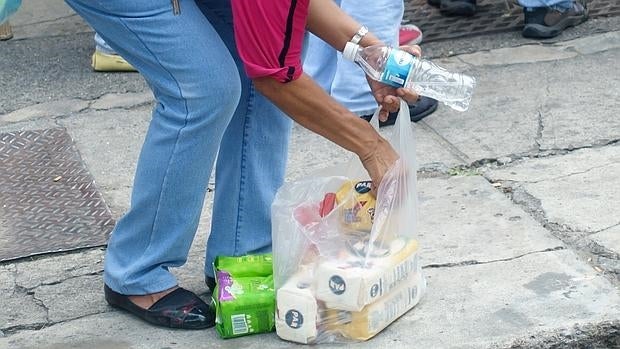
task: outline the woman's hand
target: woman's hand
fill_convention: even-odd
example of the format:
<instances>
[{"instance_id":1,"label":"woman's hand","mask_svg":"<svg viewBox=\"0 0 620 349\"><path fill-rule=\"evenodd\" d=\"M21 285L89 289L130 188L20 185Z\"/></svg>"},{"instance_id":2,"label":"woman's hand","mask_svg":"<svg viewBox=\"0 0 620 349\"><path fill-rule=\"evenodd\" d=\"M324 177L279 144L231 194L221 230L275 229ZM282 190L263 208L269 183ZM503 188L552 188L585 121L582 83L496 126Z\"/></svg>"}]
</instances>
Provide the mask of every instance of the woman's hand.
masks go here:
<instances>
[{"instance_id":1,"label":"woman's hand","mask_svg":"<svg viewBox=\"0 0 620 349\"><path fill-rule=\"evenodd\" d=\"M399 156L395 151L387 140L379 136L377 139L376 144L369 149L365 154L358 154L363 165L369 174L372 181L372 193L376 197L379 186L384 176L399 158Z\"/></svg>"},{"instance_id":2,"label":"woman's hand","mask_svg":"<svg viewBox=\"0 0 620 349\"><path fill-rule=\"evenodd\" d=\"M389 113L398 111L400 104L399 97L410 103L415 103L419 97L414 91L403 88L395 88L367 77L368 82L374 97L381 108L379 115L379 119L382 121L386 121ZM402 45L399 49L410 53L417 57L421 56L421 48L417 45Z\"/></svg>"}]
</instances>

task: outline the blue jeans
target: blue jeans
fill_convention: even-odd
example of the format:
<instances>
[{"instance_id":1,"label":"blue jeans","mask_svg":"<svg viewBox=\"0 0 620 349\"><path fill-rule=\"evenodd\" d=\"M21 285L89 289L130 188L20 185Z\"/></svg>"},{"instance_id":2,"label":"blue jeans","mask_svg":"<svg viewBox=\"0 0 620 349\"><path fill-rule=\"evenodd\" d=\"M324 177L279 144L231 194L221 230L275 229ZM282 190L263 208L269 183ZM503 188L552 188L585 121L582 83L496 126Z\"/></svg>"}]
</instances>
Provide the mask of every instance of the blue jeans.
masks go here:
<instances>
[{"instance_id":1,"label":"blue jeans","mask_svg":"<svg viewBox=\"0 0 620 349\"><path fill-rule=\"evenodd\" d=\"M519 4L524 7L527 8L544 7L548 7L560 9L570 9L574 1L570 0L519 0Z\"/></svg>"},{"instance_id":2,"label":"blue jeans","mask_svg":"<svg viewBox=\"0 0 620 349\"><path fill-rule=\"evenodd\" d=\"M342 55L334 50L320 39L312 35L310 39L306 58L304 62L304 70L310 75L335 99L357 115L366 115L374 113L378 104L372 95L364 73L357 65L342 58ZM398 34L404 11L404 5L403 0L380 0L364 2L362 6L359 1L351 0L336 0L341 9L362 24L367 26L371 32L384 42L393 46L398 46Z\"/></svg>"},{"instance_id":3,"label":"blue jeans","mask_svg":"<svg viewBox=\"0 0 620 349\"><path fill-rule=\"evenodd\" d=\"M118 222L109 241L105 262L104 281L113 290L122 294L139 295L162 291L178 284L168 268L184 265L198 225L209 177L217 154L215 202L205 264L205 275L213 276L212 263L215 256L266 252L271 250L270 208L276 191L283 181L291 122L284 114L255 90L250 80L245 77L234 45L230 1L223 0L180 0L180 12L174 11L172 0L66 0L69 5L87 21L104 40L142 74L152 89L157 102L137 165L129 211Z\"/></svg>"}]
</instances>

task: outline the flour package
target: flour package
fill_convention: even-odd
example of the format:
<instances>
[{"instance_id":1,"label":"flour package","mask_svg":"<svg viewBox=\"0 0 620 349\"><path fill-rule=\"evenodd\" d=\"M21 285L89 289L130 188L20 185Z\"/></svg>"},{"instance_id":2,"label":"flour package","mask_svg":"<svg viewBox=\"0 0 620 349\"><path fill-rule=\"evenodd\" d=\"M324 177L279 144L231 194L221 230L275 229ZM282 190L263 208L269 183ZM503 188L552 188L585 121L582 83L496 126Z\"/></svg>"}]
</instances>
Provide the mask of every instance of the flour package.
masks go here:
<instances>
[{"instance_id":1,"label":"flour package","mask_svg":"<svg viewBox=\"0 0 620 349\"><path fill-rule=\"evenodd\" d=\"M326 171L335 175L320 175L285 184L279 191L272 207L273 263L276 304L275 325L277 334L281 339L305 344L364 341L373 337L414 307L424 293L426 285L419 260L420 245L416 239L417 208L415 136L407 104L401 101L401 110L389 141L401 157L384 177L375 197L371 192L372 183L366 178L367 174L356 159L346 166ZM378 128L376 112L372 123Z\"/></svg>"}]
</instances>

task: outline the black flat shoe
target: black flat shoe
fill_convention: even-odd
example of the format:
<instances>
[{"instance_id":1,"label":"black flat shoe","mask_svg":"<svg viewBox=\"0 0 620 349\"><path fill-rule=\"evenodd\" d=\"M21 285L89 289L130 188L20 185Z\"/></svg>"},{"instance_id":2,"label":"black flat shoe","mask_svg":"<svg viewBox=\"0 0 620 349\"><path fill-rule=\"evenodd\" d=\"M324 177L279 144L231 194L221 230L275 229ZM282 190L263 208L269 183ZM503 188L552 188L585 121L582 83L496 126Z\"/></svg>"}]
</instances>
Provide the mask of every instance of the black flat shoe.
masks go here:
<instances>
[{"instance_id":1,"label":"black flat shoe","mask_svg":"<svg viewBox=\"0 0 620 349\"><path fill-rule=\"evenodd\" d=\"M136 316L145 321L155 325L172 328L191 329L202 329L211 327L215 325L215 315L213 310L201 299L193 293L182 288L178 288L168 294L159 300L147 309L141 308L130 300L129 296L123 295L112 290L106 285L104 287L105 299L110 305L124 310Z\"/></svg>"}]
</instances>

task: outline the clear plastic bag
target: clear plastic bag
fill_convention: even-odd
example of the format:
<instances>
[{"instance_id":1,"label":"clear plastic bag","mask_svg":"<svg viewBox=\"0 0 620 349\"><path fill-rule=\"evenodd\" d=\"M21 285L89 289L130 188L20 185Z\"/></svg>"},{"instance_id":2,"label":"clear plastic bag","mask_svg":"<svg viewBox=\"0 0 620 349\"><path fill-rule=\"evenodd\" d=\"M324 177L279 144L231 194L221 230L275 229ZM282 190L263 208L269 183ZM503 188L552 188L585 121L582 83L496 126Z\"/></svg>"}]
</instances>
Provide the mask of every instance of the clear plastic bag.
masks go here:
<instances>
[{"instance_id":1,"label":"clear plastic bag","mask_svg":"<svg viewBox=\"0 0 620 349\"><path fill-rule=\"evenodd\" d=\"M21 4L21 0L0 0L0 24L4 23L7 19L17 11Z\"/></svg>"},{"instance_id":2,"label":"clear plastic bag","mask_svg":"<svg viewBox=\"0 0 620 349\"><path fill-rule=\"evenodd\" d=\"M272 225L274 280L276 291L276 332L282 339L302 343L316 343L362 341L373 337L417 304L426 287L418 257L419 245L416 239L417 209L415 135L407 104L402 101L397 122L389 139L400 158L384 177L378 191L376 200L370 193L370 183L366 172L357 158L344 166L324 171L319 175L286 184L278 191L272 209ZM371 123L378 129L378 109Z\"/></svg>"}]
</instances>

